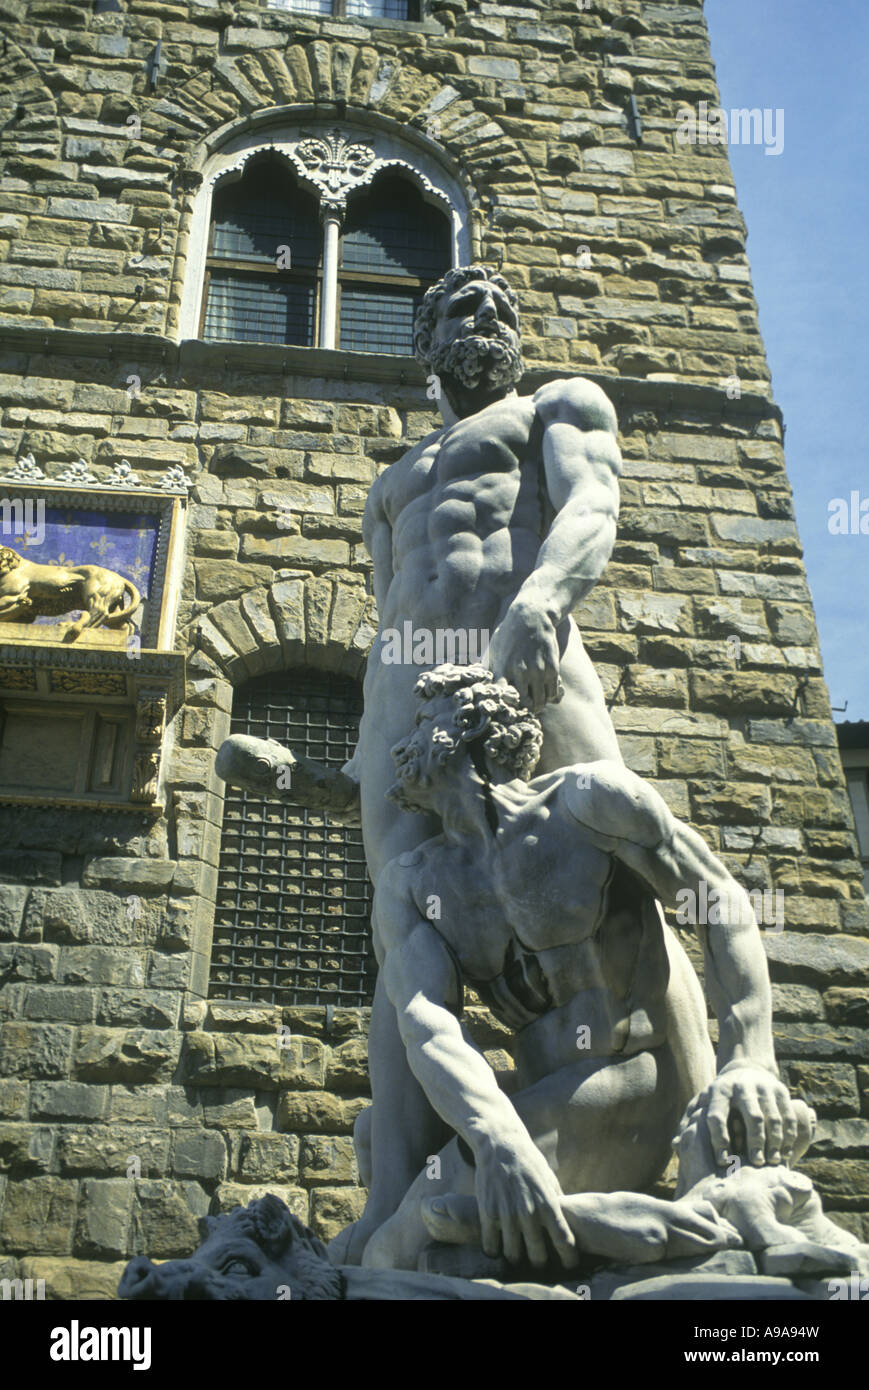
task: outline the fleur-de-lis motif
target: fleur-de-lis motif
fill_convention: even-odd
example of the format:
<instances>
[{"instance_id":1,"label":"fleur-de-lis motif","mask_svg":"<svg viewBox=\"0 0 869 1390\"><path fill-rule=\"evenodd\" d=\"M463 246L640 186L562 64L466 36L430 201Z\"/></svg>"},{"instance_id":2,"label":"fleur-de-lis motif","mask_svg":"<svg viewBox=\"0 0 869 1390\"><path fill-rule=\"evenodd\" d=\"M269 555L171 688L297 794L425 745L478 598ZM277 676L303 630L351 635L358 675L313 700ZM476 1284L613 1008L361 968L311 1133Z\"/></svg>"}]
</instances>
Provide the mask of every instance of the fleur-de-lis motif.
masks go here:
<instances>
[{"instance_id":1,"label":"fleur-de-lis motif","mask_svg":"<svg viewBox=\"0 0 869 1390\"><path fill-rule=\"evenodd\" d=\"M127 460L123 459L115 464L111 474L106 481L106 485L112 487L141 487L141 482L137 474L133 471L132 466Z\"/></svg>"},{"instance_id":2,"label":"fleur-de-lis motif","mask_svg":"<svg viewBox=\"0 0 869 1390\"><path fill-rule=\"evenodd\" d=\"M327 136L306 138L297 146L296 155L308 178L315 183L321 193L324 204L343 209L348 191L366 177L375 158L374 149L360 142L350 142L337 130L332 130Z\"/></svg>"},{"instance_id":3,"label":"fleur-de-lis motif","mask_svg":"<svg viewBox=\"0 0 869 1390\"><path fill-rule=\"evenodd\" d=\"M181 466L176 464L169 466L160 481L161 490L172 491L182 491L186 493L191 485L190 481L186 476Z\"/></svg>"},{"instance_id":4,"label":"fleur-de-lis motif","mask_svg":"<svg viewBox=\"0 0 869 1390\"><path fill-rule=\"evenodd\" d=\"M91 472L84 458L80 458L68 466L58 477L58 481L62 482L82 485L93 484L99 480Z\"/></svg>"},{"instance_id":5,"label":"fleur-de-lis motif","mask_svg":"<svg viewBox=\"0 0 869 1390\"><path fill-rule=\"evenodd\" d=\"M11 470L5 476L7 480L38 481L45 478L45 473L36 463L32 454L28 453L20 458Z\"/></svg>"}]
</instances>

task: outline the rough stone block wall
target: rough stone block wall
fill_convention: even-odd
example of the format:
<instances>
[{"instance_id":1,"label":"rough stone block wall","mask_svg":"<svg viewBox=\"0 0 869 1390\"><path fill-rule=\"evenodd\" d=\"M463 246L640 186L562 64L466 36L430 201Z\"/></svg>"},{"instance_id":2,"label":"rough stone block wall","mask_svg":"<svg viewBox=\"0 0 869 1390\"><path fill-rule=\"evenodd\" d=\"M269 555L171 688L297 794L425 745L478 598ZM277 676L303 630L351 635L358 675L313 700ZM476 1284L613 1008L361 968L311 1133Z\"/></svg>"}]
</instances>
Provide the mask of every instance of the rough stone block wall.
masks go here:
<instances>
[{"instance_id":1,"label":"rough stone block wall","mask_svg":"<svg viewBox=\"0 0 869 1390\"><path fill-rule=\"evenodd\" d=\"M858 860L748 268L742 224L725 149L676 144L678 106L717 98L701 5L609 0L583 12L575 4L436 2L416 27L317 20L230 0L122 0L122 13L92 15L90 6L0 0L7 50L0 58L0 473L29 451L51 476L82 455L100 478L126 457L145 483L179 463L193 481L177 646L188 654L188 686L167 740L165 816L0 807L0 1276L44 1277L55 1297L111 1296L124 1258L141 1250L159 1259L189 1250L197 1216L275 1189L326 1238L360 1209L350 1129L366 1098L365 1011L258 1007L206 998L223 799L212 758L228 728L234 687L262 672L310 665L359 677L376 624L359 521L370 481L435 424L422 373L409 359L238 344L176 342L192 205L208 141L230 122L255 121L276 110L426 128L438 116L437 147L469 191L475 254L502 267L521 297L528 371L523 391L559 372L586 371L605 385L618 409L625 462L618 543L607 574L576 614L605 687L626 760L693 822L746 886L784 891L785 930L763 932L775 987L777 1049L791 1085L821 1112L820 1136L804 1163L840 1220L869 1239L869 928ZM499 1028L477 1009L473 1027L508 1086L510 1063ZM153 92L147 67L159 39L165 67ZM644 117L638 144L626 110L632 92ZM731 400L723 383L736 375L742 394Z\"/></svg>"}]
</instances>

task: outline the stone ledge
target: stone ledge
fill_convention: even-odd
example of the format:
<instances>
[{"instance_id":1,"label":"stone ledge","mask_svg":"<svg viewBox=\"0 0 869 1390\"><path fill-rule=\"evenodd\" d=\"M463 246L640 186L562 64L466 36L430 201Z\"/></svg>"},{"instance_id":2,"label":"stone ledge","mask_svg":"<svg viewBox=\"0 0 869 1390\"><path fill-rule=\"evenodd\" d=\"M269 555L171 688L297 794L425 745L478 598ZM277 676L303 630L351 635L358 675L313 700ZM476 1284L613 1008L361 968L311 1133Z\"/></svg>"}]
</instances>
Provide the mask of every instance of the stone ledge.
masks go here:
<instances>
[{"instance_id":1,"label":"stone ledge","mask_svg":"<svg viewBox=\"0 0 869 1390\"><path fill-rule=\"evenodd\" d=\"M108 334L101 332L17 325L0 331L0 347L33 355L106 359L107 352L120 361L158 362L182 374L189 369L208 372L213 380L215 366L249 372L265 371L287 378L288 389L292 378L337 380L356 383L393 383L423 388L427 375L414 357L239 342L189 339L179 342L157 334L121 332ZM781 425L783 416L777 404L763 393L744 392L738 401L730 400L724 388L675 380L660 380L591 371L578 372L548 366L527 368L522 380L523 394L530 394L546 382L581 374L611 393L616 386L616 404L634 403L667 408L684 407L726 418L769 419Z\"/></svg>"}]
</instances>

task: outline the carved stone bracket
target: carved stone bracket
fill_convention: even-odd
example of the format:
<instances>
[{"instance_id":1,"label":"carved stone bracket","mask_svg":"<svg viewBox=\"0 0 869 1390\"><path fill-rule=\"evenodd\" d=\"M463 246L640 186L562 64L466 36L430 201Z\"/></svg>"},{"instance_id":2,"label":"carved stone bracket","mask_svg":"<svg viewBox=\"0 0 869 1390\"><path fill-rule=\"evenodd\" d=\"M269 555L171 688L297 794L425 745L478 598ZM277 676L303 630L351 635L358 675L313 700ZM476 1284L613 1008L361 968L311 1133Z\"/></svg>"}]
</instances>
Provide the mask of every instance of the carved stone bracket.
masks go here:
<instances>
[{"instance_id":1,"label":"carved stone bracket","mask_svg":"<svg viewBox=\"0 0 869 1390\"><path fill-rule=\"evenodd\" d=\"M166 693L161 691L143 689L138 692L135 731L137 741L147 744L157 744L161 742L165 726L167 707Z\"/></svg>"},{"instance_id":2,"label":"carved stone bracket","mask_svg":"<svg viewBox=\"0 0 869 1390\"><path fill-rule=\"evenodd\" d=\"M159 750L151 750L137 750L134 757L130 801L148 804L156 803L160 760Z\"/></svg>"}]
</instances>

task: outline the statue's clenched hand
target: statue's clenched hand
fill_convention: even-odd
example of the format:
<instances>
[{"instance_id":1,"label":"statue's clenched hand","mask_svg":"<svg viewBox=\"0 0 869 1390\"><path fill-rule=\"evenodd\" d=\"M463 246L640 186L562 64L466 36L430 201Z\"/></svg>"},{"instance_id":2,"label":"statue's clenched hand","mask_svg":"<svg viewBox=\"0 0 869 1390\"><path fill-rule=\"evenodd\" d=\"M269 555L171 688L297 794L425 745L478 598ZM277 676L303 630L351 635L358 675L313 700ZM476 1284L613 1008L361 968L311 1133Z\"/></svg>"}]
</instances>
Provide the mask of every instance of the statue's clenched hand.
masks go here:
<instances>
[{"instance_id":1,"label":"statue's clenched hand","mask_svg":"<svg viewBox=\"0 0 869 1390\"><path fill-rule=\"evenodd\" d=\"M514 601L492 635L489 644L488 663L496 679L505 678L516 688L523 699L536 713L542 710L546 703L559 701L563 693L559 672L559 649L555 628L548 616L541 609Z\"/></svg>"},{"instance_id":2,"label":"statue's clenched hand","mask_svg":"<svg viewBox=\"0 0 869 1390\"><path fill-rule=\"evenodd\" d=\"M695 1119L699 1110L705 1114L717 1164L723 1167L731 1156L743 1149L753 1165L788 1163L794 1151L805 1149L815 1122L814 1112L802 1102L793 1100L786 1086L766 1068L740 1060L729 1063L691 1103L682 1122L683 1128Z\"/></svg>"},{"instance_id":3,"label":"statue's clenched hand","mask_svg":"<svg viewBox=\"0 0 869 1390\"><path fill-rule=\"evenodd\" d=\"M566 1269L577 1263L575 1239L561 1211L564 1196L557 1179L543 1156L528 1138L515 1143L486 1138L476 1153L476 1195L479 1208L483 1250L487 1255L498 1256L502 1251L508 1262L519 1263L525 1251L531 1264L540 1268L551 1258L546 1236Z\"/></svg>"}]
</instances>

